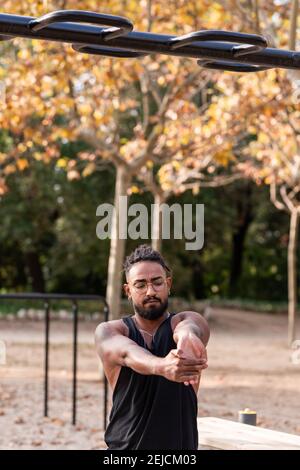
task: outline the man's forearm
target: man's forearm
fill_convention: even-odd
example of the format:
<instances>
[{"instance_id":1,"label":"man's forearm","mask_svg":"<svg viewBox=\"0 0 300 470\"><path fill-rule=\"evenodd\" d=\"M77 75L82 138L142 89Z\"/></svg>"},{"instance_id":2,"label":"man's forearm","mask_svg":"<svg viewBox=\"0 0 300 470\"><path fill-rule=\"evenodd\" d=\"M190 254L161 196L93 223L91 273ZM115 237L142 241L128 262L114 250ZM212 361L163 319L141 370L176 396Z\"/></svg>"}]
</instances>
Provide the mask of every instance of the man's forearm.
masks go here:
<instances>
[{"instance_id":1,"label":"man's forearm","mask_svg":"<svg viewBox=\"0 0 300 470\"><path fill-rule=\"evenodd\" d=\"M124 365L143 375L160 375L160 366L161 358L154 355L149 351L137 345L130 345L124 354L123 361L124 359Z\"/></svg>"},{"instance_id":2,"label":"man's forearm","mask_svg":"<svg viewBox=\"0 0 300 470\"><path fill-rule=\"evenodd\" d=\"M97 328L95 337L96 341L96 348L100 358L104 362L111 365L116 365L125 366L130 368L141 374L148 375L159 374L160 371L158 367L162 359L156 356L155 356L149 351L135 343L133 340L122 334L117 334L112 331L112 326L108 323L102 323Z\"/></svg>"}]
</instances>

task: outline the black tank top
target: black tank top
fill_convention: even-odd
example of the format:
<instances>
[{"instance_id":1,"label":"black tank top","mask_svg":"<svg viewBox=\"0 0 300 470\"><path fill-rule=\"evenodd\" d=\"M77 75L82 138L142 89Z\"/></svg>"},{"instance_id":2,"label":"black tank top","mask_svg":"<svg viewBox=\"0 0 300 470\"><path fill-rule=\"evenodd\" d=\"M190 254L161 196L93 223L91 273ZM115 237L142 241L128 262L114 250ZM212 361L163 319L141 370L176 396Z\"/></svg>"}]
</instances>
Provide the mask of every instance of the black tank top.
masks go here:
<instances>
[{"instance_id":1,"label":"black tank top","mask_svg":"<svg viewBox=\"0 0 300 470\"><path fill-rule=\"evenodd\" d=\"M105 441L109 450L197 450L198 444L197 419L197 398L193 387L168 380L161 376L140 374L127 367L122 367L113 393L113 404L110 416L109 424L105 433ZM137 328L131 316L124 317L123 320L129 329L129 338L155 355L161 357L165 357L171 349L176 349L171 326L171 318L175 314L171 314L159 327L154 336L151 349L148 348L141 333Z\"/></svg>"}]
</instances>

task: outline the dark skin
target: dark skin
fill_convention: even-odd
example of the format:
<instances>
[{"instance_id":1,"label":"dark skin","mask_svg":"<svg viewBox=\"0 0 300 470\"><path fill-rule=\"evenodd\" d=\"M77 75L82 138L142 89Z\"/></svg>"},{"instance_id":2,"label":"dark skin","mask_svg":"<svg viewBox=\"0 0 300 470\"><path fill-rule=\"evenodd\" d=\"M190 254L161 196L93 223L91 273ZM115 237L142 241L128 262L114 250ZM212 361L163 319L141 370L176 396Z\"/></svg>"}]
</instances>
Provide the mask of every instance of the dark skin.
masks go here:
<instances>
[{"instance_id":1,"label":"dark skin","mask_svg":"<svg viewBox=\"0 0 300 470\"><path fill-rule=\"evenodd\" d=\"M207 359L206 348L209 338L209 328L207 322L198 312L185 311L176 314L171 320L172 335L178 348L171 350L165 358L158 357L128 338L129 333L128 328L122 320L115 320L99 324L95 333L95 341L98 354L102 361L105 373L112 390L115 386L122 366L128 367L143 375L160 375L171 381L180 382L186 385L191 384L197 394L200 382L201 371L207 367ZM172 282L171 277L167 275L164 269L159 263L150 261L142 261L133 265L127 275L127 283L123 286L128 299L132 301L134 306L149 311L158 307L167 300ZM140 315L134 307L135 313L133 318L141 332L149 348L151 348L152 336L159 326L168 316L168 310L163 311L160 317L155 319L148 319Z\"/></svg>"}]
</instances>

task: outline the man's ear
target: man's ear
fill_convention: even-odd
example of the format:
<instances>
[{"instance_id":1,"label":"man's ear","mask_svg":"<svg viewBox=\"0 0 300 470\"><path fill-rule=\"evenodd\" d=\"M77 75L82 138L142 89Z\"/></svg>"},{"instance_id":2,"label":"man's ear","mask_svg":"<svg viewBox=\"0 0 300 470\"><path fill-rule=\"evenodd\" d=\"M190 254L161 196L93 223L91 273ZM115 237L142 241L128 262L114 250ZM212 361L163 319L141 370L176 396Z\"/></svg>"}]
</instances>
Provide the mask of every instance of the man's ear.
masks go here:
<instances>
[{"instance_id":1,"label":"man's ear","mask_svg":"<svg viewBox=\"0 0 300 470\"><path fill-rule=\"evenodd\" d=\"M128 298L129 299L131 298L130 289L127 283L124 283L123 286L124 291L126 295Z\"/></svg>"},{"instance_id":2,"label":"man's ear","mask_svg":"<svg viewBox=\"0 0 300 470\"><path fill-rule=\"evenodd\" d=\"M170 291L172 283L172 278L171 277L167 277L166 280L169 291Z\"/></svg>"}]
</instances>

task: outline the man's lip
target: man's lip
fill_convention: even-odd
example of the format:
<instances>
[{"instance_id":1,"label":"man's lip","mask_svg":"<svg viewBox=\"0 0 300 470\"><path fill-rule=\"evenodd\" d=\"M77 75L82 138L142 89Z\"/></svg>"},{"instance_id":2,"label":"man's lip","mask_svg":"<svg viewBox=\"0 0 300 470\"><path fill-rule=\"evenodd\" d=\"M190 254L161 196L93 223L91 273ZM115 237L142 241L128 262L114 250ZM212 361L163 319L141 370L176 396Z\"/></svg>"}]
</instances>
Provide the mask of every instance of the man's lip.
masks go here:
<instances>
[{"instance_id":1,"label":"man's lip","mask_svg":"<svg viewBox=\"0 0 300 470\"><path fill-rule=\"evenodd\" d=\"M156 300L155 299L147 301L146 300L145 304L150 303L160 302L158 301L160 300Z\"/></svg>"}]
</instances>

